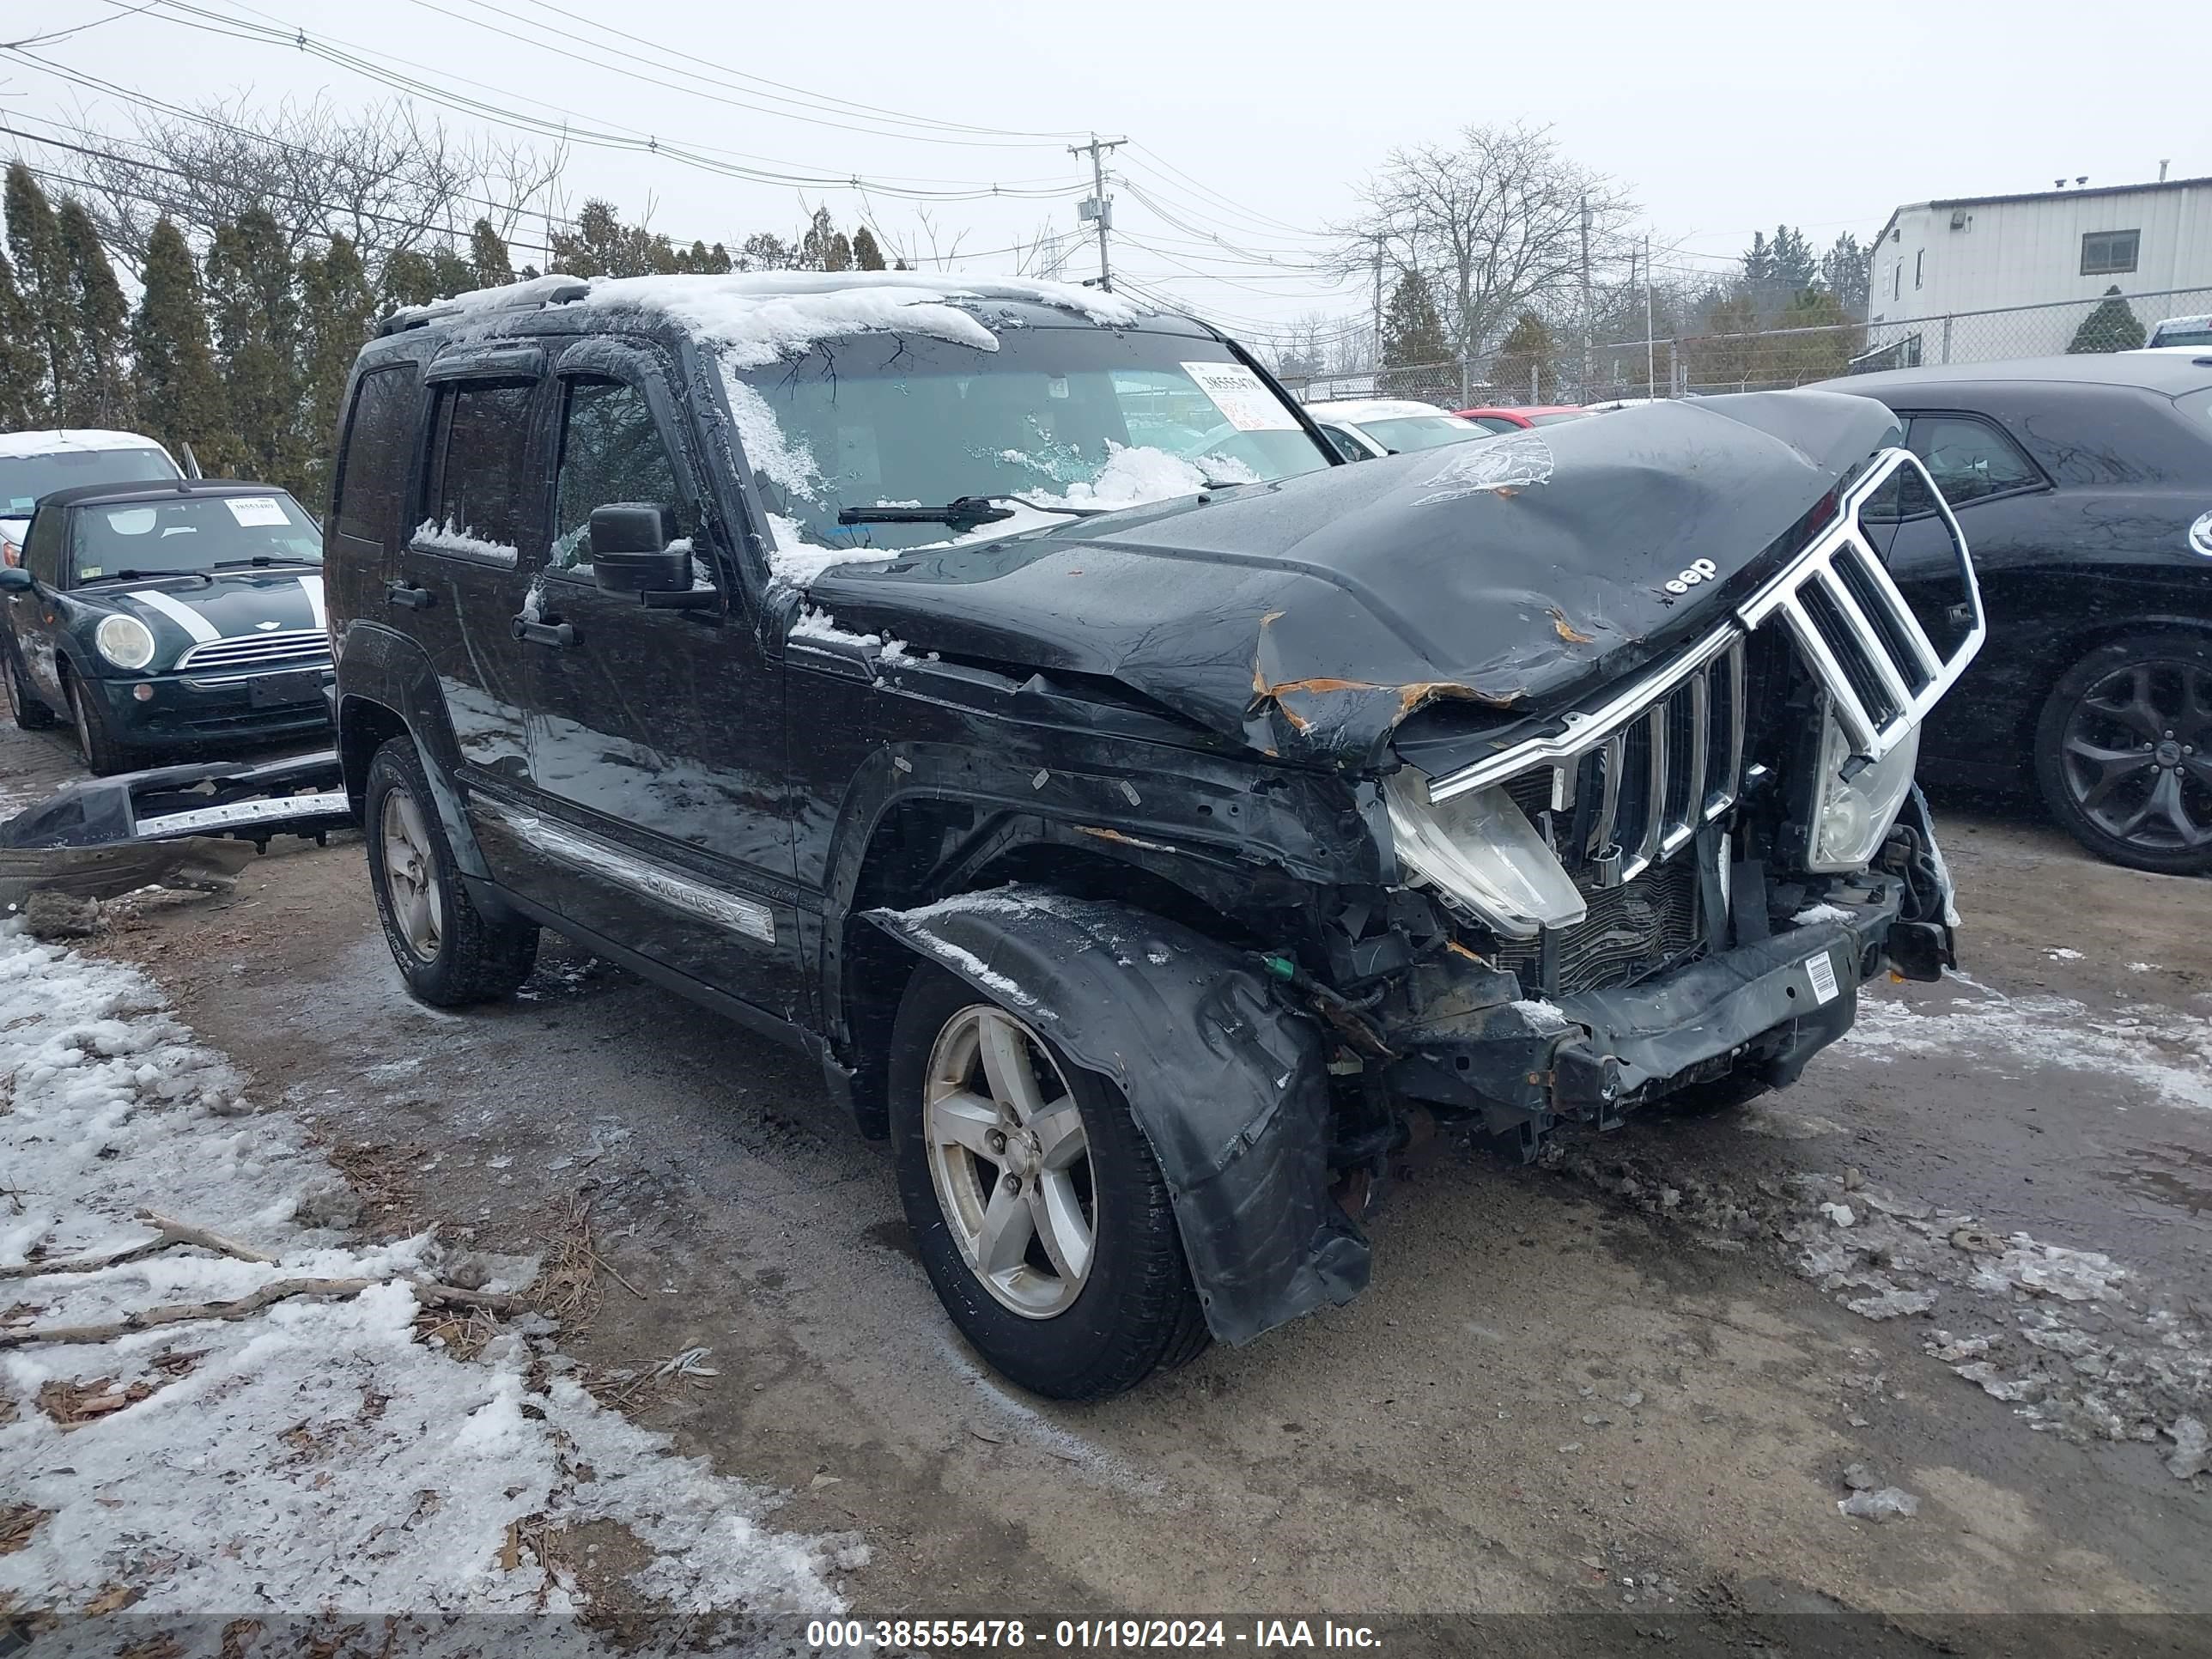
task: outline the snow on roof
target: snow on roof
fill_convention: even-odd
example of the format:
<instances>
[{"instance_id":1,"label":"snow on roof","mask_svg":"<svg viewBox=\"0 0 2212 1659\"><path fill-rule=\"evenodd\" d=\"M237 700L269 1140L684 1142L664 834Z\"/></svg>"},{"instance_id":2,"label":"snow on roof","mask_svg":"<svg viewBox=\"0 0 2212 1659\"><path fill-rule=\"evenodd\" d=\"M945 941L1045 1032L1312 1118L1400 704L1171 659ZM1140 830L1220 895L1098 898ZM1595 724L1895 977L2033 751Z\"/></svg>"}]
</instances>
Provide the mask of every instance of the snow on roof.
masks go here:
<instances>
[{"instance_id":1,"label":"snow on roof","mask_svg":"<svg viewBox=\"0 0 2212 1659\"><path fill-rule=\"evenodd\" d=\"M1061 283L971 279L916 272L754 273L579 279L555 273L525 283L466 293L429 307L408 308L397 314L404 320L473 320L497 313L567 299L590 307L657 312L715 345L731 368L756 368L805 350L817 340L866 331L926 334L985 349L996 349L996 337L967 308L978 302L1019 302L1065 311L1103 326L1127 326L1152 309L1121 296Z\"/></svg>"},{"instance_id":2,"label":"snow on roof","mask_svg":"<svg viewBox=\"0 0 2212 1659\"><path fill-rule=\"evenodd\" d=\"M123 431L82 428L49 428L0 434L0 459L18 459L59 453L161 448L157 440L144 434Z\"/></svg>"},{"instance_id":3,"label":"snow on roof","mask_svg":"<svg viewBox=\"0 0 2212 1659\"><path fill-rule=\"evenodd\" d=\"M1391 399L1366 399L1322 402L1307 404L1308 410L1316 419L1354 422L1433 416L1449 416L1451 412L1434 404L1413 400Z\"/></svg>"}]
</instances>

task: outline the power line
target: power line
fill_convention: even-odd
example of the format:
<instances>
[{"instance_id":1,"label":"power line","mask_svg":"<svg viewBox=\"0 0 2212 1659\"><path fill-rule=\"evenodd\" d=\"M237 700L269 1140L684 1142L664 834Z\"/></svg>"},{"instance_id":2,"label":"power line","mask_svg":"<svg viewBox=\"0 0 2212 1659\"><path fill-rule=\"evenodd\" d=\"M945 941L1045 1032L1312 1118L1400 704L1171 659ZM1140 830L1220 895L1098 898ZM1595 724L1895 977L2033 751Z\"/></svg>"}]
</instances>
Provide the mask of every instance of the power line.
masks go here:
<instances>
[{"instance_id":1,"label":"power line","mask_svg":"<svg viewBox=\"0 0 2212 1659\"><path fill-rule=\"evenodd\" d=\"M309 35L306 31L275 28L174 0L162 0L161 20L221 37L295 49L439 106L561 143L664 158L714 174L771 185L820 190L866 187L901 199L946 202L995 199L1055 199L1074 194L1083 188L1079 183L1042 187L1016 183L945 181L931 189L891 179L864 179L861 175L775 170L795 165L763 158L769 167L740 166L743 153L667 143L636 129L586 128L576 125L565 110L556 118L536 116L421 78L433 74L462 87L483 85L371 48L348 49L334 37ZM533 105L541 101L498 88L483 89ZM422 73L405 75L368 60L374 57ZM56 67L28 52L21 55L44 67Z\"/></svg>"},{"instance_id":2,"label":"power line","mask_svg":"<svg viewBox=\"0 0 2212 1659\"><path fill-rule=\"evenodd\" d=\"M834 100L782 83L769 82L703 59L692 59L723 74L795 94L809 101L795 111L779 110L719 96L714 100L781 118L799 120L875 136L908 138L915 141L966 145L977 148L1054 148L1071 133L1025 134L883 112L849 100ZM535 33L523 35L455 14L429 0L413 0L423 9L596 67L605 67L600 58L580 58L577 54L546 46L539 35L548 33L662 71L678 74L689 79L726 87L730 83L681 64L659 63L631 51L545 24L531 24ZM647 46L663 57L675 56L672 52L624 31L617 32L557 6L534 0L540 9L635 44ZM520 15L486 0L464 0L464 3L520 22L526 21ZM860 117L874 125L860 126L802 112L805 107ZM908 126L925 130L913 133L884 132L884 126ZM775 102L797 103L801 100L767 93L750 95L768 97ZM669 85L646 76L635 76L657 85ZM969 137L937 136L938 132L974 135Z\"/></svg>"}]
</instances>

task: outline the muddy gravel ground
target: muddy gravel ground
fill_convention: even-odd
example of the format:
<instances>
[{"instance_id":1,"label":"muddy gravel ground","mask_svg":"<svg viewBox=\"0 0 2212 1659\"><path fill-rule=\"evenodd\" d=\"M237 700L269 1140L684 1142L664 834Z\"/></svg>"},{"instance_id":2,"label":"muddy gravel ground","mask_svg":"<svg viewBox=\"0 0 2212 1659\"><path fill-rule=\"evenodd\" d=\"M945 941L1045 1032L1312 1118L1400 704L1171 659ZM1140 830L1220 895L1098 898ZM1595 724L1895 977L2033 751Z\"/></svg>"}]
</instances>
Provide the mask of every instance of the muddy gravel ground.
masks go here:
<instances>
[{"instance_id":1,"label":"muddy gravel ground","mask_svg":"<svg viewBox=\"0 0 2212 1659\"><path fill-rule=\"evenodd\" d=\"M1375 1281L1362 1298L1092 1407L1029 1399L989 1376L951 1330L908 1248L886 1154L842 1121L807 1063L548 936L538 970L515 1001L463 1017L419 1007L403 995L374 921L358 839L270 851L227 897L150 901L87 947L144 963L191 1024L327 1137L383 1227L443 1226L492 1250L543 1251L581 1204L605 1266L597 1310L565 1346L604 1371L644 1370L696 1346L716 1375L636 1389L633 1410L724 1470L789 1491L777 1525L866 1536L872 1560L847 1583L856 1612L1349 1613L1876 1610L1907 1620L1962 1613L2212 1612L2212 1482L2188 1425L2212 1416L2212 939L2207 885L2100 866L2025 811L1951 801L1941 820L1960 888L1966 980L1872 990L1856 1036L1817 1060L1797 1087L1732 1109L1655 1115L1612 1136L1569 1135L1536 1167L1445 1135L1407 1159L1374 1223ZM58 744L8 732L0 746L9 789L66 771ZM1876 1522L1838 1513L1854 1486L1911 1493L1918 1512Z\"/></svg>"}]
</instances>

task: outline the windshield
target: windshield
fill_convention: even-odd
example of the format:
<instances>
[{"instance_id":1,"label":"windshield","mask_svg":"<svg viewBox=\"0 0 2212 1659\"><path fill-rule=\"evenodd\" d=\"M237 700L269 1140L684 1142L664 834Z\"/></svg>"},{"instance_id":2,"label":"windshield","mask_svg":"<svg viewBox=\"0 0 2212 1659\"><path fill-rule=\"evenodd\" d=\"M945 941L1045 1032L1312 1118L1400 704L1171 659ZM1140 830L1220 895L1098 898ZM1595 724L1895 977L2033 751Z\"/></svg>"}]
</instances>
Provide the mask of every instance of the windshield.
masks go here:
<instances>
[{"instance_id":1,"label":"windshield","mask_svg":"<svg viewBox=\"0 0 2212 1659\"><path fill-rule=\"evenodd\" d=\"M180 471L161 448L148 447L90 450L66 450L44 454L0 459L0 517L28 518L40 497L55 491L86 485L118 484L179 477Z\"/></svg>"},{"instance_id":2,"label":"windshield","mask_svg":"<svg viewBox=\"0 0 2212 1659\"><path fill-rule=\"evenodd\" d=\"M1534 415L1528 417L1533 426L1541 426L1585 418L1586 410L1574 410L1545 413Z\"/></svg>"},{"instance_id":3,"label":"windshield","mask_svg":"<svg viewBox=\"0 0 2212 1659\"><path fill-rule=\"evenodd\" d=\"M1216 341L1093 327L1006 329L996 352L917 335L869 334L834 340L792 362L741 370L727 381L734 417L781 542L840 549L901 549L949 540L954 532L942 524L838 526L839 507L941 506L964 496L1007 495L1073 507L1111 508L1193 494L1210 486L1272 481L1331 464L1285 402ZM1026 512L981 533L1000 535L1054 521Z\"/></svg>"},{"instance_id":4,"label":"windshield","mask_svg":"<svg viewBox=\"0 0 2212 1659\"><path fill-rule=\"evenodd\" d=\"M321 534L290 496L274 491L269 495L184 498L152 503L80 507L75 511L70 553L76 584L123 577L126 575L208 573L220 567L249 568L256 563L320 564Z\"/></svg>"},{"instance_id":5,"label":"windshield","mask_svg":"<svg viewBox=\"0 0 2212 1659\"><path fill-rule=\"evenodd\" d=\"M1362 421L1359 428L1376 441L1395 453L1443 447L1486 435L1484 428L1453 415L1438 414Z\"/></svg>"}]
</instances>

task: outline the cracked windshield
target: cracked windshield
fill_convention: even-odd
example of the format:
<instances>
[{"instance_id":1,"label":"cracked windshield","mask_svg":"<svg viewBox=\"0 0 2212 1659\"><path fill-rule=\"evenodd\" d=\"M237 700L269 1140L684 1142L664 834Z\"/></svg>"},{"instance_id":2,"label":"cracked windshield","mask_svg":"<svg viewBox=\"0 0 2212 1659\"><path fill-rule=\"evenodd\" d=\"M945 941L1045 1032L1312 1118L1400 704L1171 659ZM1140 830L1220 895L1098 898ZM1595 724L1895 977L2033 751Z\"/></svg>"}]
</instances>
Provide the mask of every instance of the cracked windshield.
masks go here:
<instances>
[{"instance_id":1,"label":"cracked windshield","mask_svg":"<svg viewBox=\"0 0 2212 1659\"><path fill-rule=\"evenodd\" d=\"M756 467L756 481L782 533L824 547L900 548L946 541L953 532L941 524L840 526L841 509L938 507L969 496L1046 508L994 526L996 533L1051 522L1053 507L1090 513L1194 494L1209 487L1271 482L1329 464L1293 412L1258 376L1209 339L1066 328L1001 330L995 352L918 336L860 337L771 368L746 371L732 391L732 410Z\"/></svg>"}]
</instances>

